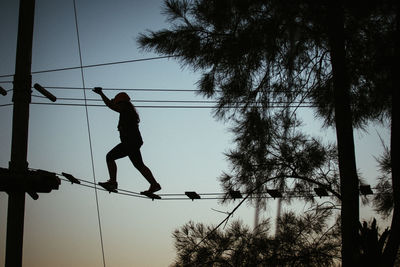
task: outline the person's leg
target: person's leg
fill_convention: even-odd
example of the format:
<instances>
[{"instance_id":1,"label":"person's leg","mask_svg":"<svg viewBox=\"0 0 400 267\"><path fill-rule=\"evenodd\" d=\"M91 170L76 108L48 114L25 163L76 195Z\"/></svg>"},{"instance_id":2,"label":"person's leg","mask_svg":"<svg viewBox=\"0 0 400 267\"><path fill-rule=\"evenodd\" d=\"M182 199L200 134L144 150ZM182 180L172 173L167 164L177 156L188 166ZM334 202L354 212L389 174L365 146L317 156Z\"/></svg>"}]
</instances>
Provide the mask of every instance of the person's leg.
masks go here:
<instances>
[{"instance_id":1,"label":"person's leg","mask_svg":"<svg viewBox=\"0 0 400 267\"><path fill-rule=\"evenodd\" d=\"M144 163L141 154L139 147L138 149L133 149L128 155L135 168L139 170L139 171L150 184L150 189L149 187L148 191L153 192L160 191L161 187L157 182L154 177L151 171Z\"/></svg>"},{"instance_id":2,"label":"person's leg","mask_svg":"<svg viewBox=\"0 0 400 267\"><path fill-rule=\"evenodd\" d=\"M117 174L117 166L115 162L115 160L125 157L127 154L126 150L122 144L120 143L107 153L106 158L107 165L109 174L110 181L115 182L116 182Z\"/></svg>"}]
</instances>

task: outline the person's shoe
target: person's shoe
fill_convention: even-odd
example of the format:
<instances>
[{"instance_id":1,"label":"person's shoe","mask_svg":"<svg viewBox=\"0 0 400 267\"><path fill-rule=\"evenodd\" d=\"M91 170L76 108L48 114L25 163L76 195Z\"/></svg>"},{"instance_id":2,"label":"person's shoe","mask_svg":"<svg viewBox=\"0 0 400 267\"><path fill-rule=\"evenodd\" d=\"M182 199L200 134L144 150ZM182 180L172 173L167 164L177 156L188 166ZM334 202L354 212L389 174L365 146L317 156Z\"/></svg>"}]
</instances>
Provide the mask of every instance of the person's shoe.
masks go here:
<instances>
[{"instance_id":1,"label":"person's shoe","mask_svg":"<svg viewBox=\"0 0 400 267\"><path fill-rule=\"evenodd\" d=\"M155 183L154 185L153 183L147 191L148 192L153 193L158 191L161 190L161 187L159 183Z\"/></svg>"},{"instance_id":2,"label":"person's shoe","mask_svg":"<svg viewBox=\"0 0 400 267\"><path fill-rule=\"evenodd\" d=\"M112 190L116 190L118 187L118 183L115 181L108 180L107 182L99 182L98 184L111 191Z\"/></svg>"}]
</instances>

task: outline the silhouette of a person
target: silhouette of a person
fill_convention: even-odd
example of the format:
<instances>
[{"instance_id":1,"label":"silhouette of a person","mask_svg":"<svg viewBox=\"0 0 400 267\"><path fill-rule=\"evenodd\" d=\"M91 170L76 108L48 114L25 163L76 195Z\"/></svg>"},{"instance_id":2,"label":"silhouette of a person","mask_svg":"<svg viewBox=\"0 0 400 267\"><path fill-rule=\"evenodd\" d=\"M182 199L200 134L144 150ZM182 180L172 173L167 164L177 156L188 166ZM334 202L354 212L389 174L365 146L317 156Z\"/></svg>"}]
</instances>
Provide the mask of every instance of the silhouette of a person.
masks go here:
<instances>
[{"instance_id":1,"label":"silhouette of a person","mask_svg":"<svg viewBox=\"0 0 400 267\"><path fill-rule=\"evenodd\" d=\"M119 113L119 119L118 128L121 142L106 154L106 160L109 173L109 181L98 183L112 189L117 189L118 186L117 181L117 167L115 160L128 156L133 164L150 184L150 188L144 192L153 193L160 190L161 186L156 181L151 171L144 163L141 155L140 148L142 146L143 142L139 129L140 118L134 106L130 101L130 97L124 92L119 93L111 100L104 94L101 87L96 87L92 90L101 96L102 99L106 106Z\"/></svg>"}]
</instances>

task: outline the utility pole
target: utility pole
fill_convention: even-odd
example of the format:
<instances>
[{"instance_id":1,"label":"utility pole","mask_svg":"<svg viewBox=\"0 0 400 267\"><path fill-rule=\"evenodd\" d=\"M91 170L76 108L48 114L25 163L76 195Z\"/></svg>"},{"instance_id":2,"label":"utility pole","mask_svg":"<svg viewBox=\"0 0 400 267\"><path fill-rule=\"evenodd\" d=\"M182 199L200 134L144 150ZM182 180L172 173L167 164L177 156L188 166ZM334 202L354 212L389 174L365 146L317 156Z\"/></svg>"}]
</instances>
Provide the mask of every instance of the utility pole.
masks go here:
<instances>
[{"instance_id":1,"label":"utility pole","mask_svg":"<svg viewBox=\"0 0 400 267\"><path fill-rule=\"evenodd\" d=\"M31 65L35 1L36 0L20 0L17 45L16 56L15 73L13 86L13 119L12 134L11 157L9 165L10 172L15 173L21 173L13 179L25 179L22 173L27 173L28 169L27 156L29 117L29 105L31 101ZM22 266L25 205L25 192L21 191L9 192L7 222L6 253L5 267L18 266Z\"/></svg>"},{"instance_id":2,"label":"utility pole","mask_svg":"<svg viewBox=\"0 0 400 267\"><path fill-rule=\"evenodd\" d=\"M25 193L28 193L35 201L39 197L37 193L49 193L54 189L58 189L61 180L53 173L41 170L29 170L27 160L29 116L29 107L31 100L31 85L32 83L31 70L33 31L35 4L35 0L20 0L15 72L13 84L13 111L12 132L11 157L8 169L0 168L0 191L5 191L9 194L8 203L6 247L5 267L22 267L22 262L23 248L24 226L25 204ZM56 97L52 95L39 85L35 85L36 89L52 101L56 101Z\"/></svg>"}]
</instances>

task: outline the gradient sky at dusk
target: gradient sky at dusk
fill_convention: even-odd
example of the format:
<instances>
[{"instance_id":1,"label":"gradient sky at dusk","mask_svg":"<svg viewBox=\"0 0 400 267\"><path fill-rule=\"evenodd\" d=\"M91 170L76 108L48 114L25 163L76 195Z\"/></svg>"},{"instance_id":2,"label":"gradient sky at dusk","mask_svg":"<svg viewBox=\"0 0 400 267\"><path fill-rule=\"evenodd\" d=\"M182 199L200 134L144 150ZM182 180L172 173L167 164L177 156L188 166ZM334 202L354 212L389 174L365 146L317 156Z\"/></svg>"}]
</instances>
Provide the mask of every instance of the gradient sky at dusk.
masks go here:
<instances>
[{"instance_id":1,"label":"gradient sky at dusk","mask_svg":"<svg viewBox=\"0 0 400 267\"><path fill-rule=\"evenodd\" d=\"M140 128L145 143L141 150L145 162L150 168L164 189L159 193L182 193L187 190L201 193L222 192L217 178L230 168L223 153L234 147L228 123L216 120L212 115L212 109L182 109L142 108L138 107L141 121ZM177 228L190 220L217 225L226 215L213 210L230 211L237 203L222 206L217 200L185 201L158 201L98 192L106 262L107 266L167 266L172 263L175 256L172 233ZM26 196L24 250L24 266L102 266L102 259L94 189L62 182L60 189L49 194L41 194L38 201ZM76 0L83 65L87 65L159 56L139 49L136 41L139 33L169 27L161 11L162 1L151 0L143 1L136 0L90 1ZM93 181L85 107L72 106L31 105L30 114L28 160L30 168L43 169L57 173L66 172L82 179ZM32 71L80 66L72 0L36 0L36 6L32 64ZM156 60L84 69L85 87L101 86L105 88L136 88L195 89L199 74L188 67L183 68L175 59L160 59ZM105 156L108 151L119 142L117 128L118 115L103 107L88 107L96 181L108 180ZM2 18L0 29L3 37L0 43L0 75L14 74L18 15L18 0L1 0L0 7ZM366 132L355 132L359 171L372 186L376 184L377 166L374 158L382 149L378 134L387 142L389 132L378 125L371 125ZM83 87L79 68L74 70L34 74L31 82L48 87ZM148 184L127 158L117 161L119 188L138 192L148 188ZM10 159L12 114L12 106L0 107L0 167L7 168ZM192 92L129 92L130 98L138 100L205 100ZM334 140L333 129L321 129L321 122L315 119L310 110L300 110L305 121L304 130L325 140ZM7 208L7 193L0 192L0 265L4 264ZM244 204L233 217L253 226L254 208ZM83 98L83 90L49 90L58 97ZM262 217L275 219L276 200L272 200ZM3 82L10 81L13 77L1 77L0 86L12 90L12 84ZM6 96L0 96L0 106L11 103L12 91ZM94 99L99 97L87 89L87 98ZM44 99L33 97L32 102L50 103ZM362 217L370 219L372 215L366 208ZM112 98L116 91L105 91L106 95Z\"/></svg>"}]
</instances>

